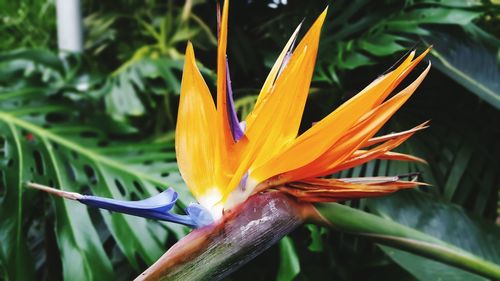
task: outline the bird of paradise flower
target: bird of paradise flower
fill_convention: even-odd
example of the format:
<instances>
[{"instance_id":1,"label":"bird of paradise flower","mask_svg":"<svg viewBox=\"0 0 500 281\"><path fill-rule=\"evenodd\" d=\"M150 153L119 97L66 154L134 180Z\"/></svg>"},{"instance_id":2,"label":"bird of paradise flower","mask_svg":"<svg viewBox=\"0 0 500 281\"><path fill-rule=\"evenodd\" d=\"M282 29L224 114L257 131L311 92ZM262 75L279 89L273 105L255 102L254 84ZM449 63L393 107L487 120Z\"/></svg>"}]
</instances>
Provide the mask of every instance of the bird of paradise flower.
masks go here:
<instances>
[{"instance_id":1,"label":"bird of paradise flower","mask_svg":"<svg viewBox=\"0 0 500 281\"><path fill-rule=\"evenodd\" d=\"M374 81L359 93L301 135L297 136L313 72L319 42L320 30L326 15L325 9L292 53L292 46L298 32L297 28L272 68L261 90L253 111L242 124L238 122L233 105L226 51L228 1L224 1L218 45L217 80L217 107L213 103L209 90L196 66L192 44L188 44L182 84L176 135L176 145L179 168L189 188L203 206L211 211L214 217L220 217L222 210L226 210L255 193L272 189L285 192L303 201L335 201L343 199L380 195L404 188L416 186L418 182L401 180L397 177L346 179L330 179L320 178L361 164L374 159L410 160L424 162L420 158L391 151L417 131L425 128L426 122L408 131L373 138L375 134L412 94L428 73L430 64L413 83L386 101L387 97L423 58L429 50L414 59L415 53L411 53L397 68Z\"/></svg>"},{"instance_id":2,"label":"bird of paradise flower","mask_svg":"<svg viewBox=\"0 0 500 281\"><path fill-rule=\"evenodd\" d=\"M378 78L345 103L303 133L298 135L300 124L312 77L320 38L320 31L327 13L326 9L317 19L298 45L294 46L300 26L296 29L278 57L262 87L253 110L243 122L239 122L234 107L228 63L226 54L228 25L228 0L223 4L222 15L218 11L217 87L216 104L212 98L209 89L197 67L192 43L187 44L175 138L177 159L180 172L189 189L201 205L193 203L186 210L187 215L169 214L177 198L177 193L171 188L158 195L142 201L122 201L61 191L35 184L29 185L92 206L139 216L176 222L195 227L201 227L212 223L254 194L272 191L284 192L303 202L331 202L355 198L379 196L421 184L414 179L404 180L403 176L351 178L324 178L339 171L351 168L375 159L426 162L418 157L391 151L417 132L427 127L426 122L406 131L374 137L388 120L411 96L429 72L430 63L412 83L397 93L388 98L398 85L421 61L430 49L415 58L415 51L411 52L398 67Z\"/></svg>"}]
</instances>

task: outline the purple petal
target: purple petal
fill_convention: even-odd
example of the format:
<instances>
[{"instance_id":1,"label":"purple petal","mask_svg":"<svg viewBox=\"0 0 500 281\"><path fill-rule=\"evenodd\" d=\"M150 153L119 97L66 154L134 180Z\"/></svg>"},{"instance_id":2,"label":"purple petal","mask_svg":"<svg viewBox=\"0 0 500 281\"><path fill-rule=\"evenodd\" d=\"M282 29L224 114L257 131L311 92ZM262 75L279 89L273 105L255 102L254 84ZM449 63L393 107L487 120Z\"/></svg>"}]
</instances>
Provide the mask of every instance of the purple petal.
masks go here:
<instances>
[{"instance_id":1,"label":"purple petal","mask_svg":"<svg viewBox=\"0 0 500 281\"><path fill-rule=\"evenodd\" d=\"M238 187L241 191L245 191L246 189L246 185L248 178L249 174L250 173L246 172L241 179L239 183Z\"/></svg>"},{"instance_id":2,"label":"purple petal","mask_svg":"<svg viewBox=\"0 0 500 281\"><path fill-rule=\"evenodd\" d=\"M201 227L200 223L206 223L210 221L206 216L211 216L206 210L202 209L196 213L194 219L188 212L188 215L182 215L169 213L173 208L178 197L178 194L171 187L161 193L152 197L138 201L125 201L88 195L84 195L77 200L82 203L90 206L126 214L147 218L168 221L186 225L192 227ZM203 216L203 221L198 218ZM207 213L202 213L204 211Z\"/></svg>"},{"instance_id":3,"label":"purple petal","mask_svg":"<svg viewBox=\"0 0 500 281\"><path fill-rule=\"evenodd\" d=\"M229 67L227 59L226 60L226 70L227 88L226 92L227 104L227 108L229 120L231 131L233 138L233 139L236 143L244 134L242 127L240 127L240 124L235 110L232 89L230 75L229 71Z\"/></svg>"}]
</instances>

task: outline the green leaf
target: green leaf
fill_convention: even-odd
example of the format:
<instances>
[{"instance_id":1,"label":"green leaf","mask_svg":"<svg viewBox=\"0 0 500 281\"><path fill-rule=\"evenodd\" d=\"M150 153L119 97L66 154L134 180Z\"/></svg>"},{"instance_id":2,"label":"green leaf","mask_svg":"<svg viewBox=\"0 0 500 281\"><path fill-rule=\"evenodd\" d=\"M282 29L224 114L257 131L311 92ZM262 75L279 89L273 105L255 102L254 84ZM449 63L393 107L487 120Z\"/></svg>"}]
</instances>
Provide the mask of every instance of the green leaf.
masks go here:
<instances>
[{"instance_id":1,"label":"green leaf","mask_svg":"<svg viewBox=\"0 0 500 281\"><path fill-rule=\"evenodd\" d=\"M496 264L500 264L500 228L492 224L468 215L458 206L434 199L424 193L413 190L398 193L391 198L380 198L368 200L368 207L380 216L402 224L432 236L445 242L458 247L478 257ZM395 261L421 280L437 279L448 280L485 280L479 277L447 265L410 254L386 248L382 248Z\"/></svg>"},{"instance_id":2,"label":"green leaf","mask_svg":"<svg viewBox=\"0 0 500 281\"><path fill-rule=\"evenodd\" d=\"M484 249L471 251L468 245L454 244L442 240L440 234L435 232L426 233L387 218L371 214L336 203L325 204L316 204L317 209L323 217L337 229L371 238L380 243L408 251L452 265L489 278L500 278L500 266L497 265L499 261L495 248L495 255L481 256L478 252ZM489 236L487 233L481 232L475 236L470 238L468 242L477 240ZM456 229L447 229L448 234ZM491 234L492 238L499 236L496 234ZM431 222L441 222L439 219ZM470 222L469 219L466 224Z\"/></svg>"},{"instance_id":3,"label":"green leaf","mask_svg":"<svg viewBox=\"0 0 500 281\"><path fill-rule=\"evenodd\" d=\"M35 91L19 91L0 95L2 106L0 113L0 136L4 143L4 150L0 163L0 170L4 178L5 195L0 202L0 234L4 241L13 241L7 244L2 243L0 261L10 279L23 280L22 273L27 276L32 275L34 265L27 250L31 244L26 238L27 228L33 219L43 219L43 213L35 213L36 199L48 196L33 190L26 190L24 185L28 180L75 192L92 192L97 195L129 200L143 198L156 194L170 185L184 188L175 163L172 141L155 143L148 141L116 142L107 134L112 134L116 125L95 111L90 114L83 104L75 105L60 96L47 100L46 96ZM143 269L144 264L151 264L165 251L169 224L103 211L97 212L75 202L64 201L58 198L51 198L55 208L56 230L57 243L61 254L64 278L74 280L113 280L115 275L111 261L107 254L105 244L117 245L136 271ZM102 231L97 231L96 221L104 221L113 238L110 242L106 243Z\"/></svg>"},{"instance_id":4,"label":"green leaf","mask_svg":"<svg viewBox=\"0 0 500 281\"><path fill-rule=\"evenodd\" d=\"M63 71L63 65L57 55L47 50L39 49L19 49L11 51L0 54L0 61L4 62L9 61L21 60L35 62L57 70L59 71Z\"/></svg>"},{"instance_id":5,"label":"green leaf","mask_svg":"<svg viewBox=\"0 0 500 281\"><path fill-rule=\"evenodd\" d=\"M286 236L280 240L279 244L280 252L280 265L278 270L277 281L290 281L294 279L300 272L300 267L299 258L294 246L293 241L290 237Z\"/></svg>"},{"instance_id":6,"label":"green leaf","mask_svg":"<svg viewBox=\"0 0 500 281\"><path fill-rule=\"evenodd\" d=\"M2 169L1 174L1 189L2 193L0 199L0 237L2 242L0 245L0 262L5 271L3 277L7 280L34 280L35 269L32 256L28 249L26 233L28 226L26 222L26 217L29 213L22 207L26 204L22 187L22 179L28 171L23 168L23 161L25 157L20 146L20 139L14 127L6 124L0 124L0 129L3 133L2 139L2 165L7 165L6 169ZM7 139L12 139L12 144L7 143Z\"/></svg>"},{"instance_id":7,"label":"green leaf","mask_svg":"<svg viewBox=\"0 0 500 281\"><path fill-rule=\"evenodd\" d=\"M404 31L405 29L412 28L420 24L447 24L466 25L482 14L476 11L457 9L451 9L443 7L432 7L430 8L424 8L411 10L411 12L403 13L391 19L388 25L389 30L400 30Z\"/></svg>"},{"instance_id":8,"label":"green leaf","mask_svg":"<svg viewBox=\"0 0 500 281\"><path fill-rule=\"evenodd\" d=\"M440 280L461 281L465 280L472 281L484 281L488 279L482 277L460 269L426 258L404 251L392 247L379 245L383 252L387 254L393 261L409 272L418 279L423 281L430 280Z\"/></svg>"},{"instance_id":9,"label":"green leaf","mask_svg":"<svg viewBox=\"0 0 500 281\"><path fill-rule=\"evenodd\" d=\"M377 35L364 37L360 38L358 43L360 48L376 56L384 56L391 55L398 52L405 50L405 48L399 42L407 41L407 39L401 36L397 36L389 34L375 34Z\"/></svg>"},{"instance_id":10,"label":"green leaf","mask_svg":"<svg viewBox=\"0 0 500 281\"><path fill-rule=\"evenodd\" d=\"M348 70L354 69L358 67L366 65L370 65L374 63L370 58L360 53L353 52L349 52L345 54L345 55L338 63L341 68L350 69Z\"/></svg>"},{"instance_id":11,"label":"green leaf","mask_svg":"<svg viewBox=\"0 0 500 281\"><path fill-rule=\"evenodd\" d=\"M307 224L305 227L309 230L310 234L311 242L308 247L308 249L312 252L322 252L324 249L324 245L322 237L322 235L326 233L325 227L321 227L316 225L311 224Z\"/></svg>"},{"instance_id":12,"label":"green leaf","mask_svg":"<svg viewBox=\"0 0 500 281\"><path fill-rule=\"evenodd\" d=\"M147 113L157 110L158 107L164 107L164 100L159 97L180 95L181 75L183 67L183 60L177 59L172 59L165 56L156 56L153 58L146 57L137 59L134 58L121 66L114 74L107 78L106 82L102 86L92 90L91 95L98 98L104 97L107 112L117 120L124 121L128 118L146 117ZM200 69L203 74L212 78L212 73L201 65ZM169 116L173 116L170 107L165 107L165 114Z\"/></svg>"},{"instance_id":13,"label":"green leaf","mask_svg":"<svg viewBox=\"0 0 500 281\"><path fill-rule=\"evenodd\" d=\"M433 62L438 69L482 99L498 109L500 109L500 68L496 58L496 53L486 48L479 42L472 42L468 40L460 39L450 34L440 33L426 39L436 47L431 53L435 59Z\"/></svg>"},{"instance_id":14,"label":"green leaf","mask_svg":"<svg viewBox=\"0 0 500 281\"><path fill-rule=\"evenodd\" d=\"M421 180L432 185L428 191L438 197L462 206L468 211L484 217L494 218L494 208L497 199L498 175L500 151L500 144L496 141L500 136L500 130L491 125L500 117L500 112L494 108L484 103L472 106L476 98L470 95L468 91L457 85L450 89L444 87L436 89L441 97L436 100L436 95L431 92L421 95L418 100L419 105L408 109L408 115L389 126L397 131L413 127L416 121L407 121L415 118L415 112L422 118L432 119L430 128L412 137L397 150L419 156L429 161L429 165L417 165L413 163L397 162L384 163L384 161L377 162L376 165L383 164L387 166L383 169L378 168L375 175L393 175L399 172L405 173L418 171L422 172ZM428 81L432 84L441 80L443 75L434 77L435 81ZM460 111L464 114L455 114Z\"/></svg>"},{"instance_id":15,"label":"green leaf","mask_svg":"<svg viewBox=\"0 0 500 281\"><path fill-rule=\"evenodd\" d=\"M444 197L450 201L452 200L453 196L457 190L461 179L467 168L472 157L473 147L467 142L463 142L455 155L448 175L447 180L444 186Z\"/></svg>"}]
</instances>

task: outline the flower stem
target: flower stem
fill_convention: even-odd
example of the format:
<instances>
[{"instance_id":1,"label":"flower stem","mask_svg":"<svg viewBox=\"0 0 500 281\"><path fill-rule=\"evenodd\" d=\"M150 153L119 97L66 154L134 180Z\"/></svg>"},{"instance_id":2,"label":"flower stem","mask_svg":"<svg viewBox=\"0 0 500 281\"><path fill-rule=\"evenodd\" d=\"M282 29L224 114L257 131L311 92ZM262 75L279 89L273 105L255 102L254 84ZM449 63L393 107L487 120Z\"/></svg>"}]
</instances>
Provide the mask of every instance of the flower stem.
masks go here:
<instances>
[{"instance_id":1,"label":"flower stem","mask_svg":"<svg viewBox=\"0 0 500 281\"><path fill-rule=\"evenodd\" d=\"M195 230L178 242L170 249L154 264L134 280L219 280L237 269L267 249L304 222L313 210L311 205L298 203L292 198L279 192L269 192L264 194L258 194L251 197L232 212L225 215L219 223Z\"/></svg>"}]
</instances>

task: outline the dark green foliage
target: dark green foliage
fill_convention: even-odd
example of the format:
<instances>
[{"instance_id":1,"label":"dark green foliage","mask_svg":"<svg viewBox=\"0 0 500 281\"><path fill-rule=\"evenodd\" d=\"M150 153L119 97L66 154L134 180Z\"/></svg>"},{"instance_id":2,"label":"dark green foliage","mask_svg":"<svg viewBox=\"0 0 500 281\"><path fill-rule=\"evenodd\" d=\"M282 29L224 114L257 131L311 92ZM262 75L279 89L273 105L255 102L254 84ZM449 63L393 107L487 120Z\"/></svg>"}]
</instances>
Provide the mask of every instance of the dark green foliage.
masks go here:
<instances>
[{"instance_id":1,"label":"dark green foliage","mask_svg":"<svg viewBox=\"0 0 500 281\"><path fill-rule=\"evenodd\" d=\"M497 264L500 262L500 244L498 238L500 234L500 229L483 221L477 217L467 215L459 206L447 203L416 191L404 191L390 198L382 198L369 201L369 208L379 215L401 223L431 235L471 253ZM440 278L444 280L488 280L456 268L398 250L382 246L383 251L389 255L392 259L421 280L427 280L431 278Z\"/></svg>"},{"instance_id":2,"label":"dark green foliage","mask_svg":"<svg viewBox=\"0 0 500 281\"><path fill-rule=\"evenodd\" d=\"M11 87L2 91L0 98L2 105L0 116L2 147L2 195L1 207L2 237L10 243L2 243L2 249L6 256L2 257L8 278L14 280L29 280L35 269L51 279L47 266L42 260L31 264L34 255L46 255L45 261L61 259L64 278L74 280L113 280L115 275L113 262L126 258L136 273L142 270L146 264L153 263L164 251L169 231L168 224L102 211L89 210L78 203L51 197L53 211L46 211L48 197L25 187L27 181L37 182L72 191L97 194L102 196L132 200L153 195L169 186L183 186L175 164L172 140L158 140L124 132L119 126L91 104L82 99L74 101L62 94L71 86L64 84L45 93L34 86ZM52 252L36 248L28 235L32 225L45 224L45 220L55 221L55 237L60 252ZM48 64L43 65L45 73L60 74L57 70L65 62L55 59L49 71ZM120 249L119 260L115 261L114 248ZM50 79L45 81L50 86L58 83ZM181 228L175 227L176 232L185 233ZM26 247L34 247L30 253Z\"/></svg>"},{"instance_id":3,"label":"dark green foliage","mask_svg":"<svg viewBox=\"0 0 500 281\"><path fill-rule=\"evenodd\" d=\"M187 40L193 41L204 77L213 90L215 62L216 30L215 3L211 1L83 1L85 33L85 55L56 55L55 14L53 1L23 1L0 2L1 41L0 46L0 238L0 279L15 280L56 280L129 280L149 265L187 231L183 227L91 209L25 189L25 181L33 181L69 190L125 199L143 198L173 185L181 194L181 205L193 200L184 186L175 164L173 136L184 50ZM386 218L439 238L492 261L498 262L498 219L500 175L499 86L500 6L484 1L309 1L294 1L272 8L274 1L231 1L228 54L237 107L242 117L248 113L272 63L297 24L305 18L305 29L328 3L329 14L323 30L316 70L302 128L307 128L392 66L408 50L416 45L419 50L433 43L432 61L434 69L410 102L385 126L384 131L404 130L431 118L431 128L417 134L399 149L426 159L428 166L397 162L375 161L339 174L339 177L401 174L418 171L431 186L385 198L345 202L361 215L367 212ZM439 274L445 280L474 280L482 277L401 250L380 245L365 237L307 224L226 280L426 280Z\"/></svg>"}]
</instances>

